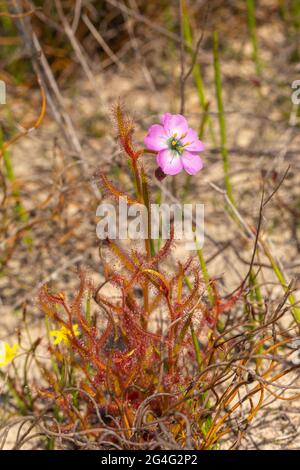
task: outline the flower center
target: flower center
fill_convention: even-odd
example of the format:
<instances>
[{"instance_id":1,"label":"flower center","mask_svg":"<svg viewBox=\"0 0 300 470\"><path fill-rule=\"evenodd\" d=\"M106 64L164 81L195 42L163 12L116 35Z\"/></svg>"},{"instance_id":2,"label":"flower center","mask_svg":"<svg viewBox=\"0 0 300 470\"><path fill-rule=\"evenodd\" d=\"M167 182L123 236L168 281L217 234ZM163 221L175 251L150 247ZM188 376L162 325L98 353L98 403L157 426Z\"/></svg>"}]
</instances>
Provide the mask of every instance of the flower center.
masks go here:
<instances>
[{"instance_id":1,"label":"flower center","mask_svg":"<svg viewBox=\"0 0 300 470\"><path fill-rule=\"evenodd\" d=\"M180 155L182 153L183 149L184 146L182 142L174 136L172 136L168 141L168 146L170 150L175 152Z\"/></svg>"},{"instance_id":2,"label":"flower center","mask_svg":"<svg viewBox=\"0 0 300 470\"><path fill-rule=\"evenodd\" d=\"M168 148L172 151L180 155L182 154L185 146L190 144L188 142L186 143L182 143L181 139L185 137L185 134L184 134L179 138L178 139L176 133L174 133L172 137L168 139Z\"/></svg>"}]
</instances>

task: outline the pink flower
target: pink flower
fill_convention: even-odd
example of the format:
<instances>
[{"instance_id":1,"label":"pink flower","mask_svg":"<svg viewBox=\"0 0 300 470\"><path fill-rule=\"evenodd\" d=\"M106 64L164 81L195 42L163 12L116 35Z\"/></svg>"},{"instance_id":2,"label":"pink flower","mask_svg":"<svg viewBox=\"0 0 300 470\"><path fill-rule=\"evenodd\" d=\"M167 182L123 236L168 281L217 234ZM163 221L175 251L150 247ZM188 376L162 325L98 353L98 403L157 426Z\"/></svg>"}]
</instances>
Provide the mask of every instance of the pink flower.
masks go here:
<instances>
[{"instance_id":1,"label":"pink flower","mask_svg":"<svg viewBox=\"0 0 300 470\"><path fill-rule=\"evenodd\" d=\"M204 150L204 145L198 138L197 134L193 129L189 128L185 117L179 114L173 115L167 113L161 116L161 124L155 124L150 127L144 141L147 148L157 152L157 162L162 171L167 175L175 175L184 169L189 175L194 175L203 168L203 162L198 153Z\"/></svg>"}]
</instances>

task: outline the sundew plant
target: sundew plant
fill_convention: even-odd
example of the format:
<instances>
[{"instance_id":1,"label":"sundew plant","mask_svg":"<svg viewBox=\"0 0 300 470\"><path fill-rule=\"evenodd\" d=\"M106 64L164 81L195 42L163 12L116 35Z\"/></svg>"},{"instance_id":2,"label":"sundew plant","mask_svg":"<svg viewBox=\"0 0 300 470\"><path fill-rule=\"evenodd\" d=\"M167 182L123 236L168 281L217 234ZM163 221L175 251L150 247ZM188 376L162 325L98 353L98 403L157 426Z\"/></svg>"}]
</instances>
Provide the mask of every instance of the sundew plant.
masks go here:
<instances>
[{"instance_id":1,"label":"sundew plant","mask_svg":"<svg viewBox=\"0 0 300 470\"><path fill-rule=\"evenodd\" d=\"M296 367L282 368L286 354L282 347L291 340L279 332L272 334L278 320L287 308L282 302L268 322L261 317L252 318L241 312L247 305L249 274L233 294L221 299L217 280L206 278L198 254L189 256L184 260L168 262L174 242L171 229L171 237L158 248L149 237L142 248L123 246L121 241L106 238L102 243L100 260L106 280L97 286L90 280L88 272L81 268L78 278L79 290L71 296L53 291L45 284L39 292L39 306L45 317L45 336L49 340L47 352L50 361L40 360L35 343L26 353L26 360L34 361L41 375L41 382L32 384L9 377L11 386L25 415L30 412L38 416L36 424L52 449L62 445L98 449L219 449L224 437L231 434L231 447L235 447L262 406L266 390L274 396L282 397L276 391L277 381ZM143 161L156 155L160 176L173 175L184 169L192 176L204 166L198 153L205 148L183 116L166 114L161 119L162 125L151 126L145 139L146 148L134 144L134 124L118 103L114 111L120 145L131 169L133 182L131 194L127 194L104 174L98 171L94 177L105 192L115 200L124 196L130 205L136 203L149 207L151 195ZM1 367L6 366L18 356L20 345L11 346L5 343L1 352ZM236 320L230 320L230 311L235 311ZM116 294L108 296L110 286Z\"/></svg>"}]
</instances>

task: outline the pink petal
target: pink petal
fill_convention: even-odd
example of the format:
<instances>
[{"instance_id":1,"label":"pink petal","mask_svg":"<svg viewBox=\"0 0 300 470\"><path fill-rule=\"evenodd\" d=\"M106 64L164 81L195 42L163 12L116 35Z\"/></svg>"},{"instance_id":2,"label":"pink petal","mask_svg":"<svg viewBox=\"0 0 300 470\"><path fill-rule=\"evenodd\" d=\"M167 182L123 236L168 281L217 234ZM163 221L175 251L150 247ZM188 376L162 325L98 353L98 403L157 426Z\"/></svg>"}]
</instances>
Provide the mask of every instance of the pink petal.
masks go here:
<instances>
[{"instance_id":1,"label":"pink petal","mask_svg":"<svg viewBox=\"0 0 300 470\"><path fill-rule=\"evenodd\" d=\"M168 145L167 141L168 137L163 126L156 124L150 127L148 131L147 135L144 140L144 143L147 148L151 150L158 151L163 149L167 149Z\"/></svg>"},{"instance_id":2,"label":"pink petal","mask_svg":"<svg viewBox=\"0 0 300 470\"><path fill-rule=\"evenodd\" d=\"M185 137L181 139L181 141L184 145L186 150L192 152L199 152L204 150L205 149L204 145L201 140L200 141L197 134L193 129L189 128Z\"/></svg>"},{"instance_id":3,"label":"pink petal","mask_svg":"<svg viewBox=\"0 0 300 470\"><path fill-rule=\"evenodd\" d=\"M170 175L175 175L182 171L183 167L180 155L179 156L176 152L172 152L168 149L164 150L161 150L157 155L157 162L158 164L165 174Z\"/></svg>"},{"instance_id":4,"label":"pink petal","mask_svg":"<svg viewBox=\"0 0 300 470\"><path fill-rule=\"evenodd\" d=\"M160 121L163 126L164 126L164 125L167 119L168 120L172 115L170 113L166 113L164 114L160 117Z\"/></svg>"},{"instance_id":5,"label":"pink petal","mask_svg":"<svg viewBox=\"0 0 300 470\"><path fill-rule=\"evenodd\" d=\"M175 133L178 140L183 135L187 133L188 129L188 124L184 116L183 116L179 114L172 115L168 113L166 113L161 117L161 121L168 136L173 136Z\"/></svg>"},{"instance_id":6,"label":"pink petal","mask_svg":"<svg viewBox=\"0 0 300 470\"><path fill-rule=\"evenodd\" d=\"M194 175L203 168L203 162L201 158L195 153L187 152L189 151L184 151L181 156L182 163L185 170L188 174L193 175Z\"/></svg>"}]
</instances>

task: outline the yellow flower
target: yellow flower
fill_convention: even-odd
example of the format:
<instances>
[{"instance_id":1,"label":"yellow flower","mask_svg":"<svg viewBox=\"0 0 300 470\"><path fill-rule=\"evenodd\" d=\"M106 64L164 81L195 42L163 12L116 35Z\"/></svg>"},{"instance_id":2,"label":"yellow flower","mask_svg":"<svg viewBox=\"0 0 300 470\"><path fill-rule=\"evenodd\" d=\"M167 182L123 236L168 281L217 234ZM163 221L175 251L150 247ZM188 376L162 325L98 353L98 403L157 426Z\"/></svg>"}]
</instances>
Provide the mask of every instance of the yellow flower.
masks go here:
<instances>
[{"instance_id":1,"label":"yellow flower","mask_svg":"<svg viewBox=\"0 0 300 470\"><path fill-rule=\"evenodd\" d=\"M19 345L17 344L11 347L8 343L0 341L0 367L6 366L7 365L11 362L12 362L16 355Z\"/></svg>"},{"instance_id":2,"label":"yellow flower","mask_svg":"<svg viewBox=\"0 0 300 470\"><path fill-rule=\"evenodd\" d=\"M72 332L64 326L62 326L60 330L51 330L50 332L50 336L54 337L55 339L53 342L54 345L60 344L63 341L67 347L69 344L69 340L72 336ZM73 334L76 336L80 336L80 332L78 330L78 324L74 324L72 327Z\"/></svg>"}]
</instances>

